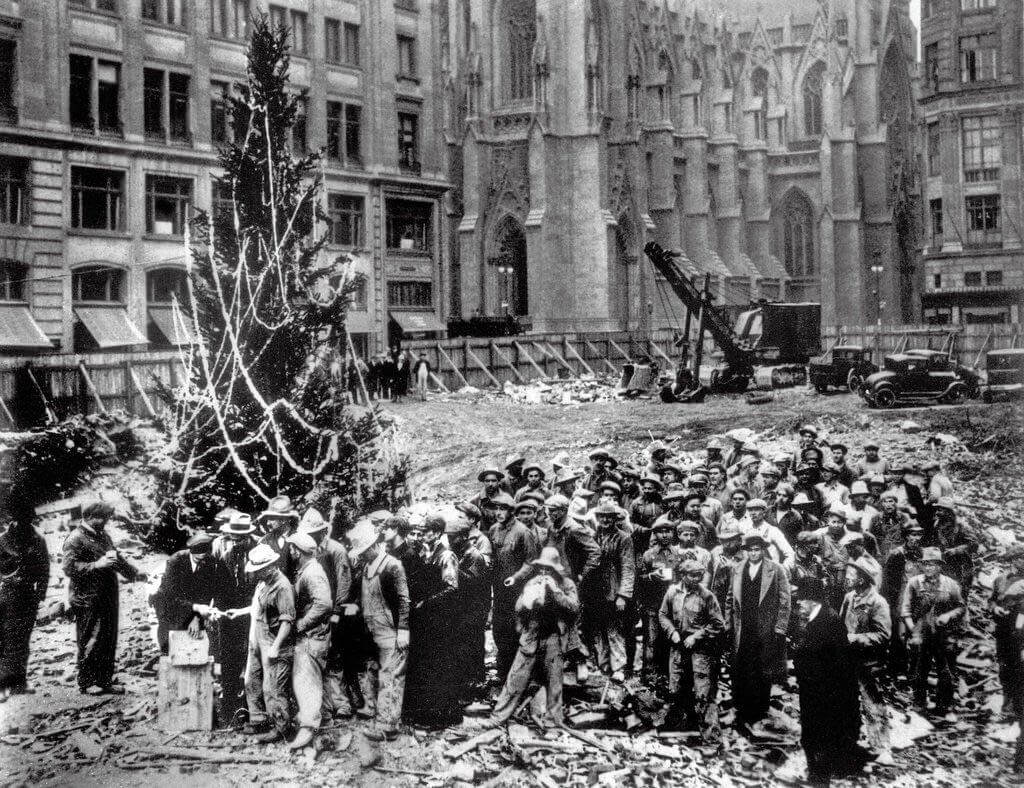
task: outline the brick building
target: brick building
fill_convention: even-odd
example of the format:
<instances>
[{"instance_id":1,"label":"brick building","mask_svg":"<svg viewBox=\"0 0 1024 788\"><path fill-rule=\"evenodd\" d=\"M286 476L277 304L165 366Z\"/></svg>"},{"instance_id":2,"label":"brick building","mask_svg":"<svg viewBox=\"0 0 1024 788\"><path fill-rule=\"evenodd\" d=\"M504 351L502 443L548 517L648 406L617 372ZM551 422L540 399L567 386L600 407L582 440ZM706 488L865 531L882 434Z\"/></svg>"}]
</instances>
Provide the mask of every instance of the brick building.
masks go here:
<instances>
[{"instance_id":1,"label":"brick building","mask_svg":"<svg viewBox=\"0 0 1024 788\"><path fill-rule=\"evenodd\" d=\"M440 117L430 97L440 92L440 66L432 5L420 11L415 3L336 0L47 0L0 0L0 352L7 354L44 349L75 351L167 347L181 341L170 315L171 295L181 289L184 273L183 226L193 206L209 208L216 202L211 183L218 144L230 138L223 98L231 83L244 79L246 24L250 13L269 9L272 18L294 28L292 84L308 90L302 122L296 126L295 149L325 147L325 207L331 215L332 249L357 253L368 285L349 317L356 344L372 348L386 337L392 318L415 330L437 330L446 298L445 241L440 197L447 188L445 148L438 142Z\"/></svg>"},{"instance_id":2,"label":"brick building","mask_svg":"<svg viewBox=\"0 0 1024 788\"><path fill-rule=\"evenodd\" d=\"M647 239L684 250L695 275L710 274L719 304L740 305L758 297L821 301L825 323L909 322L918 316L917 219L914 167L916 108L915 32L904 0L795 0L770 4L748 0L688 3L667 0L449 0L440 17L446 43L444 123L454 190L450 200L454 313L525 314L535 330L644 328L671 325L682 309L671 295L667 301L641 250Z\"/></svg>"},{"instance_id":3,"label":"brick building","mask_svg":"<svg viewBox=\"0 0 1024 788\"><path fill-rule=\"evenodd\" d=\"M924 290L922 294L923 318L932 323L1019 323L1024 317L1024 247L1024 182L1021 171L1022 120L1024 112L1022 25L1024 10L1021 0L922 0L921 135Z\"/></svg>"}]
</instances>

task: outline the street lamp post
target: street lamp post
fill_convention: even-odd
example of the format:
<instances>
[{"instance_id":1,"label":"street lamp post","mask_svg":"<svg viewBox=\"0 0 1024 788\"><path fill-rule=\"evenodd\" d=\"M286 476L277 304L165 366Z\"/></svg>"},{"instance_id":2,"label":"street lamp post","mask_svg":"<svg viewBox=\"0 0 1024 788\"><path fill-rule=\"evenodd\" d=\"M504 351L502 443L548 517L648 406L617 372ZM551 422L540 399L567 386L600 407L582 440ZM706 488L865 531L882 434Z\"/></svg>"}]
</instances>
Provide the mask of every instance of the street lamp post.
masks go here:
<instances>
[{"instance_id":1,"label":"street lamp post","mask_svg":"<svg viewBox=\"0 0 1024 788\"><path fill-rule=\"evenodd\" d=\"M884 266L877 262L869 269L875 274L876 283L875 284L874 296L877 306L877 326L880 328L882 324L882 310L885 304L881 299L881 277L884 270ZM875 257L876 262L880 256L876 253Z\"/></svg>"},{"instance_id":2,"label":"street lamp post","mask_svg":"<svg viewBox=\"0 0 1024 788\"><path fill-rule=\"evenodd\" d=\"M505 311L505 316L508 317L510 308L510 304L509 279L515 269L509 265L499 265L497 268L498 273L502 275L503 279L503 296L502 305Z\"/></svg>"}]
</instances>

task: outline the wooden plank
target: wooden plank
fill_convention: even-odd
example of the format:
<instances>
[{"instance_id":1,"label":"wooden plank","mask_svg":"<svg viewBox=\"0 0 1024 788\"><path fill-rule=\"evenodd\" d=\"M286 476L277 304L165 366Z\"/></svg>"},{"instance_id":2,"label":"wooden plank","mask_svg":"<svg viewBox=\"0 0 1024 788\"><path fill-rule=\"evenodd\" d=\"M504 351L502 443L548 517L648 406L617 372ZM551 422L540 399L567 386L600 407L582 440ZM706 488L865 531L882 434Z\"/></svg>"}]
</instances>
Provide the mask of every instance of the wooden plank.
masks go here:
<instances>
[{"instance_id":1,"label":"wooden plank","mask_svg":"<svg viewBox=\"0 0 1024 788\"><path fill-rule=\"evenodd\" d=\"M504 352L500 346L494 344L493 347L494 351L508 366L513 374L520 383L526 383L527 381L519 371L516 365L512 361L510 357L506 356Z\"/></svg>"},{"instance_id":2,"label":"wooden plank","mask_svg":"<svg viewBox=\"0 0 1024 788\"><path fill-rule=\"evenodd\" d=\"M0 414L2 414L12 430L16 429L16 423L2 396L0 396Z\"/></svg>"},{"instance_id":3,"label":"wooden plank","mask_svg":"<svg viewBox=\"0 0 1024 788\"><path fill-rule=\"evenodd\" d=\"M209 658L205 664L195 665L175 666L169 657L161 657L159 663L158 706L158 721L161 728L167 732L212 730L213 714L213 659Z\"/></svg>"},{"instance_id":4,"label":"wooden plank","mask_svg":"<svg viewBox=\"0 0 1024 788\"><path fill-rule=\"evenodd\" d=\"M129 375L131 380L139 394L146 409L150 416L155 418L157 414L144 388L141 383L131 362L126 362Z\"/></svg>"},{"instance_id":5,"label":"wooden plank","mask_svg":"<svg viewBox=\"0 0 1024 788\"><path fill-rule=\"evenodd\" d=\"M434 373L430 371L429 378L444 392L449 394L449 389L438 376Z\"/></svg>"},{"instance_id":6,"label":"wooden plank","mask_svg":"<svg viewBox=\"0 0 1024 788\"><path fill-rule=\"evenodd\" d=\"M436 348L439 354L449 365L455 373L459 380L461 380L463 387L468 387L469 385L468 381L463 373L442 346L441 343L436 343Z\"/></svg>"},{"instance_id":7,"label":"wooden plank","mask_svg":"<svg viewBox=\"0 0 1024 788\"><path fill-rule=\"evenodd\" d=\"M94 384L84 361L80 361L78 367L88 389L92 395L99 412L103 414L107 413L106 408Z\"/></svg>"},{"instance_id":8,"label":"wooden plank","mask_svg":"<svg viewBox=\"0 0 1024 788\"><path fill-rule=\"evenodd\" d=\"M489 368L483 362L472 349L467 346L466 351L468 358L472 360L485 374L500 392L502 385L498 379L494 376Z\"/></svg>"},{"instance_id":9,"label":"wooden plank","mask_svg":"<svg viewBox=\"0 0 1024 788\"><path fill-rule=\"evenodd\" d=\"M33 372L31 365L26 365L25 370L33 384L43 403L47 416L48 424L54 424L58 422L57 416L50 403L43 389L39 383Z\"/></svg>"},{"instance_id":10,"label":"wooden plank","mask_svg":"<svg viewBox=\"0 0 1024 788\"><path fill-rule=\"evenodd\" d=\"M608 359L605 354L601 353L599 348L594 345L589 339L583 338L586 345L596 356L600 358L612 374L618 374L618 370Z\"/></svg>"},{"instance_id":11,"label":"wooden plank","mask_svg":"<svg viewBox=\"0 0 1024 788\"><path fill-rule=\"evenodd\" d=\"M675 368L675 364L661 349L657 343L652 341L650 344L651 348L668 363L671 368Z\"/></svg>"},{"instance_id":12,"label":"wooden plank","mask_svg":"<svg viewBox=\"0 0 1024 788\"><path fill-rule=\"evenodd\" d=\"M514 340L513 344L521 355L526 358L528 362L532 365L542 379L547 377L546 373L534 360L526 350L519 342Z\"/></svg>"},{"instance_id":13,"label":"wooden plank","mask_svg":"<svg viewBox=\"0 0 1024 788\"><path fill-rule=\"evenodd\" d=\"M583 366L590 375L596 378L597 376L594 370L578 352L569 340L566 338L564 342L565 349L573 355Z\"/></svg>"},{"instance_id":14,"label":"wooden plank","mask_svg":"<svg viewBox=\"0 0 1024 788\"><path fill-rule=\"evenodd\" d=\"M543 346L538 342L534 342L532 343L543 351L544 351L546 347L546 352L565 368L574 378L578 378L579 376L577 372L554 348L549 342L545 342Z\"/></svg>"},{"instance_id":15,"label":"wooden plank","mask_svg":"<svg viewBox=\"0 0 1024 788\"><path fill-rule=\"evenodd\" d=\"M608 341L613 348L621 355L625 358L628 363L633 363L633 359L609 336Z\"/></svg>"}]
</instances>

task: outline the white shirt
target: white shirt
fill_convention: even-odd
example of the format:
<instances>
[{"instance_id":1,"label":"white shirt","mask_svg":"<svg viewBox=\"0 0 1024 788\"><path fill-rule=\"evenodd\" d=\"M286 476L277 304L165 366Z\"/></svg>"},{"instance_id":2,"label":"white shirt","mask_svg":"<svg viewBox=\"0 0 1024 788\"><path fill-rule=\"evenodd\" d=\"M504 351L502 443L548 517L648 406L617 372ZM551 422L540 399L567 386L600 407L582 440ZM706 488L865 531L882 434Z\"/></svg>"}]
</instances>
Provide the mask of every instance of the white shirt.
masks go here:
<instances>
[{"instance_id":1,"label":"white shirt","mask_svg":"<svg viewBox=\"0 0 1024 788\"><path fill-rule=\"evenodd\" d=\"M757 563L749 562L747 568L749 578L752 579L754 578L761 567L763 561Z\"/></svg>"}]
</instances>

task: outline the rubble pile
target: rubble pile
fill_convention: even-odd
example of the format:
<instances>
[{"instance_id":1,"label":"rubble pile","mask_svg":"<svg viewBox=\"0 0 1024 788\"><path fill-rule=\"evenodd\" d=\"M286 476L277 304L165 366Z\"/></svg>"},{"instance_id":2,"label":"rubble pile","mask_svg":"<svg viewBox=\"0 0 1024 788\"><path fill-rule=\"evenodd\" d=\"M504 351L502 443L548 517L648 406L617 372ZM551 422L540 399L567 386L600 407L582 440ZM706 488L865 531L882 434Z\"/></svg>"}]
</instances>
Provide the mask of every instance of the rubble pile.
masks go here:
<instances>
[{"instance_id":1,"label":"rubble pile","mask_svg":"<svg viewBox=\"0 0 1024 788\"><path fill-rule=\"evenodd\" d=\"M574 379L547 381L534 381L530 383L517 385L506 380L501 394L517 403L533 404L574 405L616 399L615 379L603 379L586 376L579 379Z\"/></svg>"}]
</instances>

